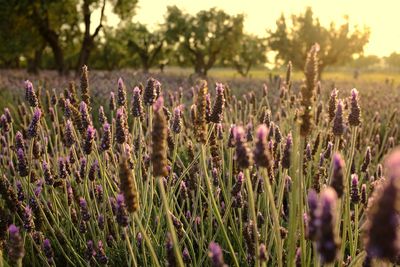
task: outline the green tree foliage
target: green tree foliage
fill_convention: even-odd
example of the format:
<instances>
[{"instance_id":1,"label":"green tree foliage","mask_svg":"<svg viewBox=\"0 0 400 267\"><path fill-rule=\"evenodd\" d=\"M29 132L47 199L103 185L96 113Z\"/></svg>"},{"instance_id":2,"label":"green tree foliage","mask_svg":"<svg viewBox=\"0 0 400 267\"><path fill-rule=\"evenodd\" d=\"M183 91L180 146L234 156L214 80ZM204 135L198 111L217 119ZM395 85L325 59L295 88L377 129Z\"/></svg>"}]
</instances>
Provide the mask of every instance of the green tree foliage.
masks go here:
<instances>
[{"instance_id":1,"label":"green tree foliage","mask_svg":"<svg viewBox=\"0 0 400 267\"><path fill-rule=\"evenodd\" d=\"M160 30L155 30L152 32L149 31L145 25L138 23L129 23L124 27L123 32L127 41L127 47L129 55L132 56L137 55L140 62L141 67L144 72L148 72L151 67L158 66L162 64L165 64L167 59L165 57L166 47L165 34Z\"/></svg>"},{"instance_id":2,"label":"green tree foliage","mask_svg":"<svg viewBox=\"0 0 400 267\"><path fill-rule=\"evenodd\" d=\"M347 61L352 59L353 55L362 53L365 45L369 39L369 29L365 28L361 31L357 27L351 32L348 19L344 24L337 26L332 22L328 28L323 27L320 23L318 19L314 17L312 10L309 6L304 13L297 15L292 15L291 24L291 28L288 27L286 19L283 14L277 21L277 27L275 31L269 31L269 36L268 38L271 49L277 51L276 59L284 61L286 63L290 60L296 69L304 69L307 52L314 43L319 43L320 47L319 56L320 59L319 66L321 73L326 66L343 64Z\"/></svg>"},{"instance_id":3,"label":"green tree foliage","mask_svg":"<svg viewBox=\"0 0 400 267\"><path fill-rule=\"evenodd\" d=\"M131 65L132 58L128 57L127 48L125 42L121 41L124 37L121 32L109 27L104 27L104 34L103 38L96 47L93 52L96 56L90 58L89 65L91 68L98 69L103 69L110 70L119 69L129 65Z\"/></svg>"},{"instance_id":4,"label":"green tree foliage","mask_svg":"<svg viewBox=\"0 0 400 267\"><path fill-rule=\"evenodd\" d=\"M244 77L247 77L249 72L251 68L255 66L259 66L267 62L266 51L267 53L267 44L265 39L252 35L245 34L241 40L240 45L237 51L235 56L230 60L232 65L238 72L238 73Z\"/></svg>"},{"instance_id":5,"label":"green tree foliage","mask_svg":"<svg viewBox=\"0 0 400 267\"><path fill-rule=\"evenodd\" d=\"M167 11L165 27L167 40L170 45L172 45L175 52L176 60L180 65L190 65L194 66L194 72L202 76L206 76L209 69L213 67L219 59L232 57L239 46L239 41L243 34L243 15L238 15L232 16L221 10L213 8L206 11L201 11L193 16L184 12L175 6L170 6Z\"/></svg>"},{"instance_id":6,"label":"green tree foliage","mask_svg":"<svg viewBox=\"0 0 400 267\"><path fill-rule=\"evenodd\" d=\"M42 45L35 45L35 49L28 53L34 60L31 62L40 61L37 59L45 50L46 46L50 47L53 54L53 68L57 69L60 74L64 74L69 69L73 68L78 69L82 65L88 63L91 53L99 45L100 33L104 26L105 20L105 16L104 12L107 6L111 6L114 13L118 15L121 20L129 20L135 13L135 8L137 4L137 0L71 0L65 1L57 0L41 1L19 0L0 0L0 4L7 7L8 12L0 12L1 28L6 29L13 30L14 25L24 25L16 35L20 35L15 40L16 43L25 44L32 43L38 39ZM100 21L94 21L92 15L95 10L100 10ZM27 53L23 47L13 46L18 52L19 57ZM2 35L10 35L7 31L2 31ZM13 20L8 19L11 13Z\"/></svg>"},{"instance_id":7,"label":"green tree foliage","mask_svg":"<svg viewBox=\"0 0 400 267\"><path fill-rule=\"evenodd\" d=\"M378 65L381 61L379 57L375 55L371 55L365 56L363 55L349 62L349 66L359 69L367 69L372 67Z\"/></svg>"},{"instance_id":8,"label":"green tree foliage","mask_svg":"<svg viewBox=\"0 0 400 267\"><path fill-rule=\"evenodd\" d=\"M35 56L35 52L42 46L43 42L36 30L29 26L30 21L25 17L21 16L16 12L15 3L12 1L4 0L0 0L0 44L0 66L5 67L20 67L20 59L23 58L29 60Z\"/></svg>"},{"instance_id":9,"label":"green tree foliage","mask_svg":"<svg viewBox=\"0 0 400 267\"><path fill-rule=\"evenodd\" d=\"M389 56L385 58L385 62L389 67L394 68L400 68L400 54L395 52L394 52L389 55Z\"/></svg>"}]
</instances>

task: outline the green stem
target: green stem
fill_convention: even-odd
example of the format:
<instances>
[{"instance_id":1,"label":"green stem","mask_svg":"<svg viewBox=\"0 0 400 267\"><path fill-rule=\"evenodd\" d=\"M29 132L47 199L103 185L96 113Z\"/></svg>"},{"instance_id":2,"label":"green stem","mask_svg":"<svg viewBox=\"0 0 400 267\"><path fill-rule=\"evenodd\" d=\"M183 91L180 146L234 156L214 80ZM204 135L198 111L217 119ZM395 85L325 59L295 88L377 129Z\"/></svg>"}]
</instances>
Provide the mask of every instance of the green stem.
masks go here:
<instances>
[{"instance_id":1,"label":"green stem","mask_svg":"<svg viewBox=\"0 0 400 267\"><path fill-rule=\"evenodd\" d=\"M168 204L168 200L165 191L162 177L157 177L159 187L163 205L165 212L167 220L168 227L171 234L175 256L176 257L178 266L184 266L183 260L182 257L181 252L179 249L179 244L175 230L172 220L171 215Z\"/></svg>"},{"instance_id":2,"label":"green stem","mask_svg":"<svg viewBox=\"0 0 400 267\"><path fill-rule=\"evenodd\" d=\"M206 157L205 152L205 145L201 145L201 162L205 177L205 183L207 187L208 193L213 210L215 216L221 228L226 242L233 259L234 263L234 265L238 267L240 266L236 256L235 252L231 243L224 224L223 223L219 210L214 197L211 183L207 173L207 167L205 157Z\"/></svg>"}]
</instances>

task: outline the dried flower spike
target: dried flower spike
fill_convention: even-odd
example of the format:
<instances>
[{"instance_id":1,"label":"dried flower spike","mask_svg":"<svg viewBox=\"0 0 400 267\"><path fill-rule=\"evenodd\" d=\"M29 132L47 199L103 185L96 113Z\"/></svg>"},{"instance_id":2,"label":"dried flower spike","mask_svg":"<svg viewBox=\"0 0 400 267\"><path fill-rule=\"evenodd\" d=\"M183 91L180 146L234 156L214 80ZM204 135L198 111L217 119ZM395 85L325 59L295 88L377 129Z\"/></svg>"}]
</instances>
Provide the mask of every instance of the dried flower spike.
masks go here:
<instances>
[{"instance_id":1,"label":"dried flower spike","mask_svg":"<svg viewBox=\"0 0 400 267\"><path fill-rule=\"evenodd\" d=\"M163 176L163 177L168 175L167 164L167 123L163 109L163 98L161 95L153 106L154 112L154 116L152 134L152 148L151 161L153 165L153 174L155 177L159 176Z\"/></svg>"}]
</instances>

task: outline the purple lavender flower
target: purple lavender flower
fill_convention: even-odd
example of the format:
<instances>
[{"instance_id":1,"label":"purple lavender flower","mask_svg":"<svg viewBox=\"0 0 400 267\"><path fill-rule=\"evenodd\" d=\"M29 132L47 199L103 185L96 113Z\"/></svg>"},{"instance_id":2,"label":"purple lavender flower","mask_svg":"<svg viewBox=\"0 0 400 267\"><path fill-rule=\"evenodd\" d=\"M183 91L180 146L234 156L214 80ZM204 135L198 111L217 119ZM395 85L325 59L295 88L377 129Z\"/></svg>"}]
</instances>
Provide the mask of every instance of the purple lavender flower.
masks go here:
<instances>
[{"instance_id":1,"label":"purple lavender flower","mask_svg":"<svg viewBox=\"0 0 400 267\"><path fill-rule=\"evenodd\" d=\"M64 179L66 178L68 174L67 172L65 159L63 158L59 158L58 161L59 173L58 171L59 177L59 178Z\"/></svg>"},{"instance_id":2,"label":"purple lavender flower","mask_svg":"<svg viewBox=\"0 0 400 267\"><path fill-rule=\"evenodd\" d=\"M43 181L42 179L38 181L34 190L34 193L37 198L39 197L42 191L43 187L44 179Z\"/></svg>"},{"instance_id":3,"label":"purple lavender flower","mask_svg":"<svg viewBox=\"0 0 400 267\"><path fill-rule=\"evenodd\" d=\"M44 161L42 165L43 170L43 174L45 181L47 185L53 185L54 183L54 179L50 169L46 161Z\"/></svg>"},{"instance_id":4,"label":"purple lavender flower","mask_svg":"<svg viewBox=\"0 0 400 267\"><path fill-rule=\"evenodd\" d=\"M98 241L97 250L96 258L98 262L99 263L105 265L108 263L108 257L106 255L105 250L103 244L101 240Z\"/></svg>"},{"instance_id":5,"label":"purple lavender flower","mask_svg":"<svg viewBox=\"0 0 400 267\"><path fill-rule=\"evenodd\" d=\"M317 232L318 228L317 222L318 216L317 218L318 198L316 191L315 191L311 189L308 194L308 208L309 206L308 219L307 232L306 234L308 239L313 240L315 240L317 236Z\"/></svg>"},{"instance_id":6,"label":"purple lavender flower","mask_svg":"<svg viewBox=\"0 0 400 267\"><path fill-rule=\"evenodd\" d=\"M45 239L43 242L43 251L47 259L47 260L50 265L55 265L54 260L54 253L52 248L51 243L49 239Z\"/></svg>"},{"instance_id":7,"label":"purple lavender flower","mask_svg":"<svg viewBox=\"0 0 400 267\"><path fill-rule=\"evenodd\" d=\"M144 90L143 97L144 104L147 106L149 106L153 105L157 97L156 87L159 82L155 79L154 78L150 78L147 80L147 84Z\"/></svg>"},{"instance_id":8,"label":"purple lavender flower","mask_svg":"<svg viewBox=\"0 0 400 267\"><path fill-rule=\"evenodd\" d=\"M122 227L127 227L129 223L129 219L127 211L123 194L119 194L117 195L116 204L116 219L118 224Z\"/></svg>"},{"instance_id":9,"label":"purple lavender flower","mask_svg":"<svg viewBox=\"0 0 400 267\"><path fill-rule=\"evenodd\" d=\"M348 117L348 121L351 127L352 126L357 126L361 123L360 118L361 114L361 110L358 103L358 92L354 87L351 91L351 101L350 112Z\"/></svg>"},{"instance_id":10,"label":"purple lavender flower","mask_svg":"<svg viewBox=\"0 0 400 267\"><path fill-rule=\"evenodd\" d=\"M18 201L22 202L22 200L23 202L25 198L25 194L24 194L22 185L20 181L17 181L16 184L17 189L17 193Z\"/></svg>"},{"instance_id":11,"label":"purple lavender flower","mask_svg":"<svg viewBox=\"0 0 400 267\"><path fill-rule=\"evenodd\" d=\"M0 121L0 127L1 127L3 132L5 133L9 132L10 128L10 126L8 122L7 117L3 114L2 116L1 114Z\"/></svg>"},{"instance_id":12,"label":"purple lavender flower","mask_svg":"<svg viewBox=\"0 0 400 267\"><path fill-rule=\"evenodd\" d=\"M80 127L80 131L84 133L86 130L87 132L88 127L92 125L92 123L88 109L88 107L86 103L82 101L79 106L80 116L81 121L80 119L81 124Z\"/></svg>"},{"instance_id":13,"label":"purple lavender flower","mask_svg":"<svg viewBox=\"0 0 400 267\"><path fill-rule=\"evenodd\" d=\"M265 244L260 244L259 249L259 258L261 262L262 263L266 262L268 258L267 251Z\"/></svg>"},{"instance_id":14,"label":"purple lavender flower","mask_svg":"<svg viewBox=\"0 0 400 267\"><path fill-rule=\"evenodd\" d=\"M167 255L167 260L168 266L177 266L176 259L173 248L174 246L171 235L170 233L167 233L167 235L166 239L165 244Z\"/></svg>"},{"instance_id":15,"label":"purple lavender flower","mask_svg":"<svg viewBox=\"0 0 400 267\"><path fill-rule=\"evenodd\" d=\"M89 169L88 177L90 181L94 181L96 178L96 173L98 172L99 168L99 164L97 158L92 164Z\"/></svg>"},{"instance_id":16,"label":"purple lavender flower","mask_svg":"<svg viewBox=\"0 0 400 267\"><path fill-rule=\"evenodd\" d=\"M4 108L4 114L7 119L7 120L8 123L12 123L12 118L11 113L9 109L10 108Z\"/></svg>"},{"instance_id":17,"label":"purple lavender flower","mask_svg":"<svg viewBox=\"0 0 400 267\"><path fill-rule=\"evenodd\" d=\"M24 257L25 253L23 240L20 234L19 228L17 227L13 224L11 224L8 229L9 237L9 239L7 245L8 258L12 263L16 263L20 261Z\"/></svg>"},{"instance_id":18,"label":"purple lavender flower","mask_svg":"<svg viewBox=\"0 0 400 267\"><path fill-rule=\"evenodd\" d=\"M367 193L367 189L366 184L362 184L361 189L361 204L362 202L365 206L366 205L368 200Z\"/></svg>"},{"instance_id":19,"label":"purple lavender flower","mask_svg":"<svg viewBox=\"0 0 400 267\"><path fill-rule=\"evenodd\" d=\"M83 146L83 150L86 155L90 155L93 149L93 145L95 137L96 131L91 125L87 127L86 137Z\"/></svg>"},{"instance_id":20,"label":"purple lavender flower","mask_svg":"<svg viewBox=\"0 0 400 267\"><path fill-rule=\"evenodd\" d=\"M64 137L64 142L65 146L69 148L75 143L75 139L73 133L73 126L71 121L69 120L68 119L65 126Z\"/></svg>"},{"instance_id":21,"label":"purple lavender flower","mask_svg":"<svg viewBox=\"0 0 400 267\"><path fill-rule=\"evenodd\" d=\"M80 211L82 218L83 221L89 221L91 216L90 215L88 208L87 203L85 199L81 197L79 201Z\"/></svg>"},{"instance_id":22,"label":"purple lavender flower","mask_svg":"<svg viewBox=\"0 0 400 267\"><path fill-rule=\"evenodd\" d=\"M125 107L126 105L126 88L122 79L123 78L119 78L118 81L117 99L117 103L119 107Z\"/></svg>"},{"instance_id":23,"label":"purple lavender flower","mask_svg":"<svg viewBox=\"0 0 400 267\"><path fill-rule=\"evenodd\" d=\"M336 191L330 187L326 187L321 193L320 198L320 204L317 213L318 236L317 241L317 249L321 257L321 261L324 263L332 263L336 259L337 251L339 247L340 242L336 232L335 233L336 217L336 208L337 196Z\"/></svg>"},{"instance_id":24,"label":"purple lavender flower","mask_svg":"<svg viewBox=\"0 0 400 267\"><path fill-rule=\"evenodd\" d=\"M107 118L105 114L103 106L100 106L99 109L99 113L98 117L99 119L99 123L102 125L106 123L107 122Z\"/></svg>"},{"instance_id":25,"label":"purple lavender flower","mask_svg":"<svg viewBox=\"0 0 400 267\"><path fill-rule=\"evenodd\" d=\"M96 185L95 189L95 193L97 200L99 203L103 202L103 200L104 194L102 185L98 184L100 185Z\"/></svg>"},{"instance_id":26,"label":"purple lavender flower","mask_svg":"<svg viewBox=\"0 0 400 267\"><path fill-rule=\"evenodd\" d=\"M39 104L38 99L36 95L35 91L33 87L33 84L28 80L26 81L25 82L25 88L26 92L25 97L31 107L38 107Z\"/></svg>"},{"instance_id":27,"label":"purple lavender flower","mask_svg":"<svg viewBox=\"0 0 400 267\"><path fill-rule=\"evenodd\" d=\"M210 117L210 121L216 123L221 123L223 119L223 113L225 104L224 89L222 83L217 83L216 88L216 100L212 109L212 111Z\"/></svg>"},{"instance_id":28,"label":"purple lavender flower","mask_svg":"<svg viewBox=\"0 0 400 267\"><path fill-rule=\"evenodd\" d=\"M362 172L366 172L368 169L368 167L371 161L371 148L368 146L366 150L366 151L363 163L362 162L361 170Z\"/></svg>"},{"instance_id":29,"label":"purple lavender flower","mask_svg":"<svg viewBox=\"0 0 400 267\"><path fill-rule=\"evenodd\" d=\"M110 94L109 105L109 109L112 111L114 111L116 106L115 101L115 97L114 92L111 92Z\"/></svg>"},{"instance_id":30,"label":"purple lavender flower","mask_svg":"<svg viewBox=\"0 0 400 267\"><path fill-rule=\"evenodd\" d=\"M352 176L351 185L351 202L357 205L360 200L360 196L358 186L359 182L358 180L358 176L357 174L353 174Z\"/></svg>"},{"instance_id":31,"label":"purple lavender flower","mask_svg":"<svg viewBox=\"0 0 400 267\"><path fill-rule=\"evenodd\" d=\"M257 128L257 140L255 146L254 153L253 151L255 163L260 167L269 168L272 166L272 160L268 150L267 144L268 128L263 124Z\"/></svg>"},{"instance_id":32,"label":"purple lavender flower","mask_svg":"<svg viewBox=\"0 0 400 267\"><path fill-rule=\"evenodd\" d=\"M117 143L122 144L126 142L127 140L127 131L128 131L126 126L127 124L126 122L125 111L123 107L122 107L117 110L116 127L115 131L116 139Z\"/></svg>"},{"instance_id":33,"label":"purple lavender flower","mask_svg":"<svg viewBox=\"0 0 400 267\"><path fill-rule=\"evenodd\" d=\"M32 213L32 209L28 206L26 206L24 210L23 217L23 225L25 230L30 233L34 230L35 226L33 219Z\"/></svg>"},{"instance_id":34,"label":"purple lavender flower","mask_svg":"<svg viewBox=\"0 0 400 267\"><path fill-rule=\"evenodd\" d=\"M310 143L307 143L305 154L305 160L307 161L311 161L312 159L312 152Z\"/></svg>"},{"instance_id":35,"label":"purple lavender flower","mask_svg":"<svg viewBox=\"0 0 400 267\"><path fill-rule=\"evenodd\" d=\"M132 110L132 113L133 117L138 118L142 117L143 115L143 108L142 99L140 91L141 90L137 87L136 86L133 90Z\"/></svg>"},{"instance_id":36,"label":"purple lavender flower","mask_svg":"<svg viewBox=\"0 0 400 267\"><path fill-rule=\"evenodd\" d=\"M189 251L187 248L188 247L185 247L182 253L183 260L185 264L189 265L192 262Z\"/></svg>"},{"instance_id":37,"label":"purple lavender flower","mask_svg":"<svg viewBox=\"0 0 400 267\"><path fill-rule=\"evenodd\" d=\"M213 242L211 242L209 246L209 251L208 255L211 261L211 265L214 267L225 267L227 266L224 262L222 249L221 248L217 243Z\"/></svg>"},{"instance_id":38,"label":"purple lavender flower","mask_svg":"<svg viewBox=\"0 0 400 267\"><path fill-rule=\"evenodd\" d=\"M287 169L289 169L291 165L291 161L292 143L292 137L291 133L289 133L286 139L286 144L284 148L281 164L282 164L282 168Z\"/></svg>"},{"instance_id":39,"label":"purple lavender flower","mask_svg":"<svg viewBox=\"0 0 400 267\"><path fill-rule=\"evenodd\" d=\"M96 256L96 252L94 246L94 244L92 240L89 240L87 243L87 245L85 253L85 257L88 262L92 262L93 260Z\"/></svg>"},{"instance_id":40,"label":"purple lavender flower","mask_svg":"<svg viewBox=\"0 0 400 267\"><path fill-rule=\"evenodd\" d=\"M101 150L102 151L106 151L110 149L111 145L111 136L110 123L109 125L106 121L103 125L103 133L100 146Z\"/></svg>"},{"instance_id":41,"label":"purple lavender flower","mask_svg":"<svg viewBox=\"0 0 400 267\"><path fill-rule=\"evenodd\" d=\"M335 136L339 136L343 135L344 131L343 114L343 102L340 100L339 99L337 106L335 115L333 123L333 133Z\"/></svg>"},{"instance_id":42,"label":"purple lavender flower","mask_svg":"<svg viewBox=\"0 0 400 267\"><path fill-rule=\"evenodd\" d=\"M340 154L339 153L335 153L333 157L333 172L331 180L331 184L332 188L336 191L338 197L341 198L343 194L344 190L344 176L343 172L344 166L344 162Z\"/></svg>"},{"instance_id":43,"label":"purple lavender flower","mask_svg":"<svg viewBox=\"0 0 400 267\"><path fill-rule=\"evenodd\" d=\"M239 172L239 174L238 174L236 182L233 187L231 192L233 197L234 196L235 196L241 191L242 185L244 181L244 176L243 172Z\"/></svg>"},{"instance_id":44,"label":"purple lavender flower","mask_svg":"<svg viewBox=\"0 0 400 267\"><path fill-rule=\"evenodd\" d=\"M327 148L326 149L324 153L325 158L328 159L330 158L332 152L333 144L332 142L328 142Z\"/></svg>"},{"instance_id":45,"label":"purple lavender flower","mask_svg":"<svg viewBox=\"0 0 400 267\"><path fill-rule=\"evenodd\" d=\"M232 148L235 147L235 142L234 131L236 130L234 130L236 127L233 123L230 128L230 130L228 138L228 147Z\"/></svg>"},{"instance_id":46,"label":"purple lavender flower","mask_svg":"<svg viewBox=\"0 0 400 267\"><path fill-rule=\"evenodd\" d=\"M82 157L80 160L80 167L79 172L80 180L84 180L86 176L87 162L86 158Z\"/></svg>"},{"instance_id":47,"label":"purple lavender flower","mask_svg":"<svg viewBox=\"0 0 400 267\"><path fill-rule=\"evenodd\" d=\"M335 112L337 104L337 98L338 90L335 88L334 88L331 93L329 101L328 113L329 115L329 121L331 121L333 120L335 116Z\"/></svg>"},{"instance_id":48,"label":"purple lavender flower","mask_svg":"<svg viewBox=\"0 0 400 267\"><path fill-rule=\"evenodd\" d=\"M41 112L40 108L36 107L34 113L32 120L28 128L27 133L27 138L30 139L31 139L37 136L38 132L39 123L41 116Z\"/></svg>"},{"instance_id":49,"label":"purple lavender flower","mask_svg":"<svg viewBox=\"0 0 400 267\"><path fill-rule=\"evenodd\" d=\"M27 176L29 174L28 171L28 164L25 155L24 151L22 149L18 149L17 151L18 167L18 171L20 176L23 177Z\"/></svg>"},{"instance_id":50,"label":"purple lavender flower","mask_svg":"<svg viewBox=\"0 0 400 267\"><path fill-rule=\"evenodd\" d=\"M104 215L100 214L97 219L97 223L100 230L104 230L105 222L105 220Z\"/></svg>"},{"instance_id":51,"label":"purple lavender flower","mask_svg":"<svg viewBox=\"0 0 400 267\"><path fill-rule=\"evenodd\" d=\"M235 155L235 159L237 162L239 170L240 169L245 169L249 167L252 163L252 156L246 143L245 134L243 127L237 126L239 127L235 127L234 132L235 143L236 147Z\"/></svg>"},{"instance_id":52,"label":"purple lavender flower","mask_svg":"<svg viewBox=\"0 0 400 267\"><path fill-rule=\"evenodd\" d=\"M181 107L176 107L174 110L174 114L171 127L172 131L178 134L179 133L181 132L182 126L182 114Z\"/></svg>"},{"instance_id":53,"label":"purple lavender flower","mask_svg":"<svg viewBox=\"0 0 400 267\"><path fill-rule=\"evenodd\" d=\"M18 131L15 136L15 148L17 152L20 148L23 152L25 149L25 143L22 133L19 131Z\"/></svg>"}]
</instances>

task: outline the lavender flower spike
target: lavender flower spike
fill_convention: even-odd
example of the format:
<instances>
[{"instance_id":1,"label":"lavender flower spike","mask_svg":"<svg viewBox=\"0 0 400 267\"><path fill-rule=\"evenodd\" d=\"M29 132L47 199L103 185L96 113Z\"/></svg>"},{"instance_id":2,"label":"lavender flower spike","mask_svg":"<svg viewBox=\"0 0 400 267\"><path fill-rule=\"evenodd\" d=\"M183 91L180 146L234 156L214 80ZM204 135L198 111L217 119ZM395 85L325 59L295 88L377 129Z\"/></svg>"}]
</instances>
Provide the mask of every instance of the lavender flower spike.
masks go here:
<instances>
[{"instance_id":1,"label":"lavender flower spike","mask_svg":"<svg viewBox=\"0 0 400 267\"><path fill-rule=\"evenodd\" d=\"M8 256L10 261L14 263L16 263L22 259L24 257L25 253L24 247L23 240L20 234L19 228L17 227L13 224L11 224L8 229L9 236L8 247Z\"/></svg>"},{"instance_id":2,"label":"lavender flower spike","mask_svg":"<svg viewBox=\"0 0 400 267\"><path fill-rule=\"evenodd\" d=\"M225 267L227 266L224 262L222 250L220 246L216 243L215 242L211 242L209 246L209 252L208 254L211 261L211 266L216 267Z\"/></svg>"},{"instance_id":3,"label":"lavender flower spike","mask_svg":"<svg viewBox=\"0 0 400 267\"><path fill-rule=\"evenodd\" d=\"M36 107L34 113L32 120L27 131L27 137L30 139L36 137L37 135L39 123L41 116L41 112L40 108Z\"/></svg>"}]
</instances>

